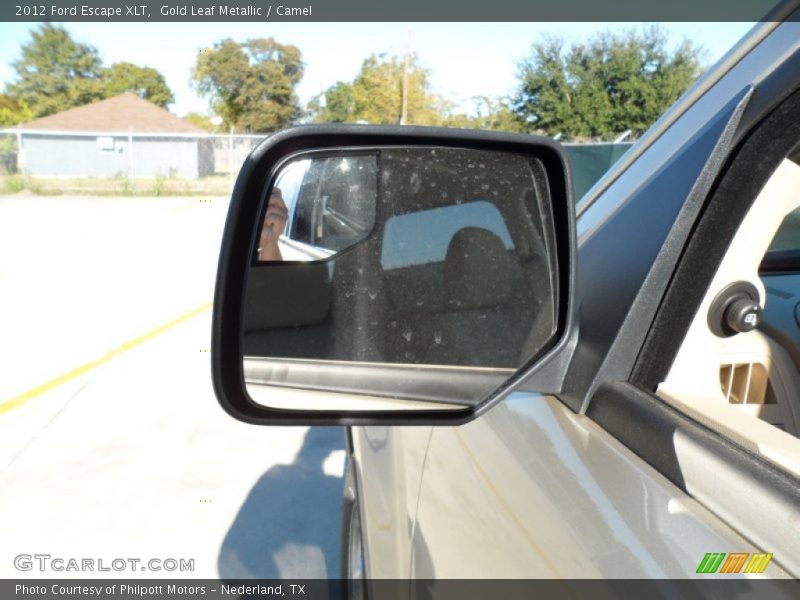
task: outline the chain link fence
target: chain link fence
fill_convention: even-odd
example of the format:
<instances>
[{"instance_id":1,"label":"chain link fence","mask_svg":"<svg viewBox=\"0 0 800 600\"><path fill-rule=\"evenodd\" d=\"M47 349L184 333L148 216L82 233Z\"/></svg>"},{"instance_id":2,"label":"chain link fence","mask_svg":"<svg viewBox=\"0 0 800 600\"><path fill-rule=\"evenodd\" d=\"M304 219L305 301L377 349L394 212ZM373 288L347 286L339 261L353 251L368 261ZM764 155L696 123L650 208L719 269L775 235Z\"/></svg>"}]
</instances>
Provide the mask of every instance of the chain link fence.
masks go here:
<instances>
[{"instance_id":1,"label":"chain link fence","mask_svg":"<svg viewBox=\"0 0 800 600\"><path fill-rule=\"evenodd\" d=\"M0 130L0 175L6 189L0 188L0 192L14 192L21 188L40 194L79 193L104 195L228 195L244 159L266 135L173 133L169 132L91 132L27 129L23 127Z\"/></svg>"},{"instance_id":2,"label":"chain link fence","mask_svg":"<svg viewBox=\"0 0 800 600\"><path fill-rule=\"evenodd\" d=\"M9 175L17 172L17 165L18 145L16 136L8 133L0 133L0 175Z\"/></svg>"},{"instance_id":3,"label":"chain link fence","mask_svg":"<svg viewBox=\"0 0 800 600\"><path fill-rule=\"evenodd\" d=\"M265 139L266 135L242 135L230 134L228 135L215 135L211 136L213 147L215 170L218 173L232 174L236 175L244 161L251 151L257 146L259 142Z\"/></svg>"},{"instance_id":4,"label":"chain link fence","mask_svg":"<svg viewBox=\"0 0 800 600\"><path fill-rule=\"evenodd\" d=\"M156 133L118 132L87 132L28 130L21 127L0 130L0 193L12 193L26 189L37 194L148 195L229 195L238 172L246 157L268 135ZM576 201L630 148L631 143L564 144L573 164L573 179Z\"/></svg>"}]
</instances>

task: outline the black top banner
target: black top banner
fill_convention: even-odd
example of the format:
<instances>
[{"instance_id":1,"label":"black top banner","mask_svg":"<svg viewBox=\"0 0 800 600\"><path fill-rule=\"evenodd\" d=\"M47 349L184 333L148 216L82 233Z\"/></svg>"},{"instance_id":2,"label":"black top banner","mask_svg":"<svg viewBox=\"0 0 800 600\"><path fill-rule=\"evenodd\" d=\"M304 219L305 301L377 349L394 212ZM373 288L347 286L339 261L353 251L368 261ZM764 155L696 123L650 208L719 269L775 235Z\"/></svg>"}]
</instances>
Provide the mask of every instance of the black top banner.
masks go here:
<instances>
[{"instance_id":1,"label":"black top banner","mask_svg":"<svg viewBox=\"0 0 800 600\"><path fill-rule=\"evenodd\" d=\"M716 22L798 20L798 1L778 3L774 0L281 0L275 2L252 0L130 0L50 0L40 1L4 0L0 5L0 21L114 22L263 22L267 21L290 22L467 22L581 22L604 21L636 22L649 21Z\"/></svg>"}]
</instances>

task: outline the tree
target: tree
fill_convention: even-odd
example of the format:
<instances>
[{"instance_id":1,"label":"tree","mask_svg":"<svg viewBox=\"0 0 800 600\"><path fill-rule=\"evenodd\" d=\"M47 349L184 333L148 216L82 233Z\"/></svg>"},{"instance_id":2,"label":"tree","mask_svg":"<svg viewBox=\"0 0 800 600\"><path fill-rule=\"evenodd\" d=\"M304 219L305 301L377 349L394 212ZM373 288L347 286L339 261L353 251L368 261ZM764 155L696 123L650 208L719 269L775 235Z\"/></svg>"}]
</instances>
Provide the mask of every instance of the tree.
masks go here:
<instances>
[{"instance_id":1,"label":"tree","mask_svg":"<svg viewBox=\"0 0 800 600\"><path fill-rule=\"evenodd\" d=\"M473 97L473 114L454 114L445 118L443 124L450 127L515 132L524 131L524 124L511 109L506 99L486 96Z\"/></svg>"},{"instance_id":2,"label":"tree","mask_svg":"<svg viewBox=\"0 0 800 600\"><path fill-rule=\"evenodd\" d=\"M183 120L187 121L207 131L212 132L216 131L216 126L211 121L211 117L195 112L190 112L183 117Z\"/></svg>"},{"instance_id":3,"label":"tree","mask_svg":"<svg viewBox=\"0 0 800 600\"><path fill-rule=\"evenodd\" d=\"M629 129L635 134L641 134L688 88L700 72L699 58L702 51L686 40L672 52L667 47L667 35L661 27L655 26L640 31L630 30L619 34L608 32L597 35L586 42L567 47L560 38L547 37L532 46L531 55L521 62L518 73L519 87L513 99L513 110L527 130L551 135L562 134L565 140L577 137L610 138Z\"/></svg>"},{"instance_id":4,"label":"tree","mask_svg":"<svg viewBox=\"0 0 800 600\"><path fill-rule=\"evenodd\" d=\"M264 39L252 39L240 44L228 38L199 53L192 75L193 85L203 95L209 97L212 109L223 118L226 125L242 130L256 132L270 131L290 125L301 114L295 88L302 77L304 67L299 49L295 46L280 44L272 38Z\"/></svg>"},{"instance_id":5,"label":"tree","mask_svg":"<svg viewBox=\"0 0 800 600\"><path fill-rule=\"evenodd\" d=\"M307 111L311 116L313 121L323 123L335 123L352 122L356 120L354 116L356 110L352 83L342 82L337 82L321 95L311 99L307 107Z\"/></svg>"},{"instance_id":6,"label":"tree","mask_svg":"<svg viewBox=\"0 0 800 600\"><path fill-rule=\"evenodd\" d=\"M101 60L95 48L74 41L63 27L45 23L32 32L32 40L22 46L21 57L11 64L17 75L17 81L7 86L7 93L28 106L34 117L41 117L102 98L101 73Z\"/></svg>"},{"instance_id":7,"label":"tree","mask_svg":"<svg viewBox=\"0 0 800 600\"><path fill-rule=\"evenodd\" d=\"M400 57L381 54L368 57L363 63L360 71L352 83L339 82L325 92L325 107L321 106L320 98L313 99L309 106L313 120L319 122L348 122L365 121L371 124L398 124L402 108L402 88L404 60ZM450 107L443 99L431 92L427 71L419 66L416 55L410 58L408 77L408 123L420 125L438 125L442 123Z\"/></svg>"},{"instance_id":8,"label":"tree","mask_svg":"<svg viewBox=\"0 0 800 600\"><path fill-rule=\"evenodd\" d=\"M166 108L174 99L173 92L168 87L162 74L153 68L137 66L129 63L117 63L105 69L95 47L76 42L63 27L43 23L38 29L34 30L30 41L22 46L20 59L12 63L17 75L16 81L7 86L7 95L22 106L28 107L29 113L25 120L48 115L128 91Z\"/></svg>"},{"instance_id":9,"label":"tree","mask_svg":"<svg viewBox=\"0 0 800 600\"><path fill-rule=\"evenodd\" d=\"M32 119L32 113L29 107L22 101L20 101L6 94L0 94L0 127L9 127Z\"/></svg>"},{"instance_id":10,"label":"tree","mask_svg":"<svg viewBox=\"0 0 800 600\"><path fill-rule=\"evenodd\" d=\"M116 96L125 92L131 92L142 98L165 108L174 101L174 95L166 83L164 76L154 68L148 67L142 67L126 62L112 64L110 68L102 70L101 81L104 97Z\"/></svg>"}]
</instances>

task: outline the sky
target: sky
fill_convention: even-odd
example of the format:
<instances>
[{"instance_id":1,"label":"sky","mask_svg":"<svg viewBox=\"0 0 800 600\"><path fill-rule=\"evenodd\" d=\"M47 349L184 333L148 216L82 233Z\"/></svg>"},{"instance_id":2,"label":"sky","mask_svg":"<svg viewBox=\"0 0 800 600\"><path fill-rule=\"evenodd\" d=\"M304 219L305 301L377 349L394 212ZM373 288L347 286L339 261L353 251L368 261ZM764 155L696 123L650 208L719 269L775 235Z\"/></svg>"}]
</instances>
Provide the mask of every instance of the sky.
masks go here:
<instances>
[{"instance_id":1,"label":"sky","mask_svg":"<svg viewBox=\"0 0 800 600\"><path fill-rule=\"evenodd\" d=\"M227 37L240 41L256 37L273 37L280 43L294 44L302 50L306 72L297 89L302 104L337 81L350 81L357 74L364 59L373 53L403 54L408 45L418 55L420 65L429 70L433 91L452 101L460 111L471 111L474 96L503 96L513 93L518 62L528 55L532 43L546 33L558 35L569 41L583 41L595 32L640 27L644 24L625 23L232 23L65 23L65 27L76 40L96 46L105 65L123 61L156 68L163 73L176 98L170 110L181 116L191 112L210 114L207 100L198 96L190 87L190 72L199 50ZM703 65L711 66L752 27L752 23L663 23L674 47L686 38L704 48ZM10 63L18 57L20 46L28 40L35 23L0 23L0 89L15 78Z\"/></svg>"}]
</instances>

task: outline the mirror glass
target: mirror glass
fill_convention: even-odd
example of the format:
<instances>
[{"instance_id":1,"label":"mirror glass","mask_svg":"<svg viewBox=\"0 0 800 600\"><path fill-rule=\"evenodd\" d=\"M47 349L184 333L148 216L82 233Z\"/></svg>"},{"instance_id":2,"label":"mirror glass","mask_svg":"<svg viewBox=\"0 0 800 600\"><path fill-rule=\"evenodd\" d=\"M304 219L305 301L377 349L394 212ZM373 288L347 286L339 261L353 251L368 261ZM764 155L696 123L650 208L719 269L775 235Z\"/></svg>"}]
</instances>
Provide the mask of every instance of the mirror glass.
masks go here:
<instances>
[{"instance_id":1,"label":"mirror glass","mask_svg":"<svg viewBox=\"0 0 800 600\"><path fill-rule=\"evenodd\" d=\"M245 289L243 361L247 390L253 400L270 407L317 410L459 409L483 400L552 341L556 327L558 266L546 172L538 158L526 155L458 148L423 147L391 147L305 153L283 162L265 190Z\"/></svg>"}]
</instances>

